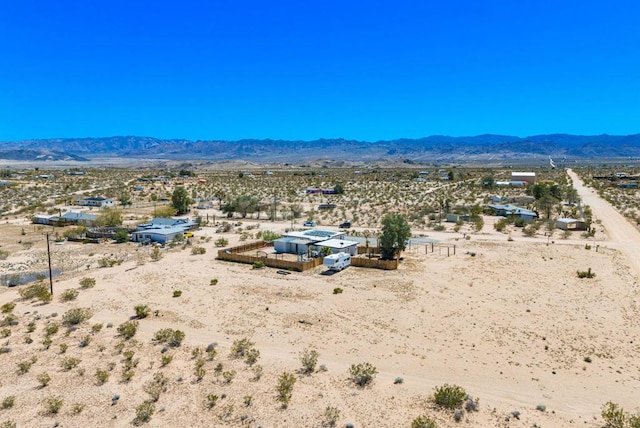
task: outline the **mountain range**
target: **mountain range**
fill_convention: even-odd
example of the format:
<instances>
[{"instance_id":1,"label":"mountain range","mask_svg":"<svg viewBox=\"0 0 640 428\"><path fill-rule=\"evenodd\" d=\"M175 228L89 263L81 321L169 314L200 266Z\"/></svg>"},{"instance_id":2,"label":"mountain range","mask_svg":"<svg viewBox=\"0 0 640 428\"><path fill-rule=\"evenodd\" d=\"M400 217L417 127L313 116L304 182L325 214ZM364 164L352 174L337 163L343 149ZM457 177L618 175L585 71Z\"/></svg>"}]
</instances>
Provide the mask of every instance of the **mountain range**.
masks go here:
<instances>
[{"instance_id":1,"label":"mountain range","mask_svg":"<svg viewBox=\"0 0 640 428\"><path fill-rule=\"evenodd\" d=\"M410 163L501 163L529 159L534 162L549 158L582 161L593 159L640 158L640 134L621 136L603 134L595 136L560 134L538 135L526 137L487 134L475 136L463 137L440 136L436 135L417 139L382 140L373 142L341 139L320 139L309 141L296 140L246 139L233 141L215 140L209 141L128 136L42 139L0 143L0 159L27 161L49 161L53 160L84 161L111 158L124 158L132 160L204 160L208 161L239 160L268 163L278 162L295 163L320 160L369 162L394 159Z\"/></svg>"}]
</instances>

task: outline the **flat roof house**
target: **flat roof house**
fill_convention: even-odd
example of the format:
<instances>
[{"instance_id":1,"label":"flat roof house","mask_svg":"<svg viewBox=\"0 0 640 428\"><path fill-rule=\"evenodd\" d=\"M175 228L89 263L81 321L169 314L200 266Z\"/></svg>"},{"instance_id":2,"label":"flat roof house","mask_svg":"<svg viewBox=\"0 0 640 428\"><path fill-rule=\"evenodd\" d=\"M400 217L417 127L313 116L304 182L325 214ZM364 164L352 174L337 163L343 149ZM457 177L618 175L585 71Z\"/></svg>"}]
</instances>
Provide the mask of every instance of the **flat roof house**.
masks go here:
<instances>
[{"instance_id":1,"label":"flat roof house","mask_svg":"<svg viewBox=\"0 0 640 428\"><path fill-rule=\"evenodd\" d=\"M107 207L111 207L114 205L114 201L111 199L100 197L92 197L84 198L85 197L76 199L76 205L98 207L102 208Z\"/></svg>"},{"instance_id":2,"label":"flat roof house","mask_svg":"<svg viewBox=\"0 0 640 428\"><path fill-rule=\"evenodd\" d=\"M334 239L343 239L346 233L342 232L339 232L315 229L311 229L303 231L286 233L282 238L274 240L274 247L275 251L281 253L302 254L306 254L310 251L312 246L321 246L322 242Z\"/></svg>"},{"instance_id":3,"label":"flat roof house","mask_svg":"<svg viewBox=\"0 0 640 428\"><path fill-rule=\"evenodd\" d=\"M59 219L59 221L67 223L87 225L91 225L97 220L98 216L93 214L81 212L65 212Z\"/></svg>"},{"instance_id":4,"label":"flat roof house","mask_svg":"<svg viewBox=\"0 0 640 428\"><path fill-rule=\"evenodd\" d=\"M532 220L538 216L536 212L534 211L508 204L489 204L488 207L492 209L495 213L495 215L504 217L515 216L523 218L525 220Z\"/></svg>"},{"instance_id":5,"label":"flat roof house","mask_svg":"<svg viewBox=\"0 0 640 428\"><path fill-rule=\"evenodd\" d=\"M172 241L177 237L182 237L184 233L184 229L179 227L166 227L168 228L145 229L140 229L135 231L130 235L133 242L154 242L164 244Z\"/></svg>"}]
</instances>

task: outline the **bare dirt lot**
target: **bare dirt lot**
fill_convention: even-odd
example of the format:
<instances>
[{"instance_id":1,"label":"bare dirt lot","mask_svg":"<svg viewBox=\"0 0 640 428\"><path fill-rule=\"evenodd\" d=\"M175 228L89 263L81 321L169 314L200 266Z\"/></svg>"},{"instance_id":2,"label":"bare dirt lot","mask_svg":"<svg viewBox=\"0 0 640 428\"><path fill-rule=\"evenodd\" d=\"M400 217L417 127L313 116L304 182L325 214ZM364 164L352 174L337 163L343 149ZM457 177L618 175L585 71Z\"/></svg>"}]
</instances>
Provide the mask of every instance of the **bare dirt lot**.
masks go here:
<instances>
[{"instance_id":1,"label":"bare dirt lot","mask_svg":"<svg viewBox=\"0 0 640 428\"><path fill-rule=\"evenodd\" d=\"M16 324L6 323L2 339L0 400L14 396L14 404L0 410L0 422L12 421L21 426L128 426L140 420L140 406L148 400L154 408L148 426L230 426L269 427L330 426L326 407L338 408L337 426L376 427L409 426L418 415L428 415L441 426L531 427L602 426L601 407L610 399L632 412L638 411L640 334L636 262L631 261L640 240L632 239L602 203L585 193L583 197L601 223L595 239L511 236L491 229L492 217L486 217L484 229L463 240L462 233L428 231L429 236L457 247L455 256L438 251L426 253L424 245L411 246L397 272L350 268L331 276L321 275L322 267L303 273L279 274L274 270L216 261L214 241L222 236L212 226L201 229L192 240L207 251L194 256L188 248L163 249L160 261L150 261L150 248L127 244L66 244L54 247L54 252L68 253L65 272L54 280L54 300L47 304L21 299L16 288L0 288L0 305L13 302ZM45 247L42 231L22 219L0 225L0 244L11 253L2 263L3 274L21 266L41 266ZM480 402L477 411L462 411L461 422L456 422L454 412L441 409L433 403L434 387L455 383ZM71 329L62 325L47 344L46 330L61 321L70 308L90 308L91 318ZM369 362L379 371L369 386L359 387L350 380L350 365ZM135 315L134 306L142 304L151 308L132 339L126 339L116 330ZM236 342L247 337L260 354L255 363L230 356ZM278 398L278 378L286 371L296 376L289 405L284 409ZM186 336L179 347L153 343L157 331L167 328L183 331ZM302 373L300 355L306 348L318 351L318 364L310 375ZM149 392L158 372L167 379L155 402ZM99 269L98 260L109 256L123 263ZM261 229L284 230L289 222L262 223ZM64 290L79 289L76 300L61 302ZM96 278L94 288L80 289L81 278ZM591 268L596 278L578 278L576 273ZM58 413L51 412L50 398L62 400ZM204 349L215 342L216 355L211 360ZM225 234L231 246L239 243L239 235ZM99 385L97 370L106 371L108 379ZM42 372L51 376L47 386L42 386ZM67 370L69 359L78 358L77 365Z\"/></svg>"}]
</instances>

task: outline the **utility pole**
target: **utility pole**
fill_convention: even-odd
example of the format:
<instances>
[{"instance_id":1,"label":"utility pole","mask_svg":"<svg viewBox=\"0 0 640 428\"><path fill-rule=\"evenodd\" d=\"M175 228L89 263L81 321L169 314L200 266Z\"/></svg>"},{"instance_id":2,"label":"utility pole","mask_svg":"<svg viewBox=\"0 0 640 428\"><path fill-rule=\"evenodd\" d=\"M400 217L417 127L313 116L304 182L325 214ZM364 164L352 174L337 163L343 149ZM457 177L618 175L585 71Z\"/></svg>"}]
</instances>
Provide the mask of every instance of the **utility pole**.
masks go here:
<instances>
[{"instance_id":1,"label":"utility pole","mask_svg":"<svg viewBox=\"0 0 640 428\"><path fill-rule=\"evenodd\" d=\"M53 286L52 275L51 258L50 249L49 238L49 234L47 231L46 236L47 245L48 263L49 274L50 286L50 292L53 297Z\"/></svg>"}]
</instances>

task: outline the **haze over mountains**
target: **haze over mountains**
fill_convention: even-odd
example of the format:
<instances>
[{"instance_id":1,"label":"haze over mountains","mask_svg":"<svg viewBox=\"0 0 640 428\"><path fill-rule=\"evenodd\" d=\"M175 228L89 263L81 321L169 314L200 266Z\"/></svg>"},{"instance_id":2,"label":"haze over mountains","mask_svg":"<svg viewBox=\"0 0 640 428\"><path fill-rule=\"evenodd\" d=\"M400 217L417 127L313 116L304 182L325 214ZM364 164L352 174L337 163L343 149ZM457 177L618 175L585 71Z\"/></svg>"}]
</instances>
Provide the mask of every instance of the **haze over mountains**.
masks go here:
<instances>
[{"instance_id":1,"label":"haze over mountains","mask_svg":"<svg viewBox=\"0 0 640 428\"><path fill-rule=\"evenodd\" d=\"M401 139L373 142L339 139L320 139L311 141L265 140L249 139L233 141L214 140L210 141L193 141L182 139L159 139L150 137L122 136L94 138L59 138L0 143L0 159L41 161L54 160L81 161L111 158L174 160L244 160L258 162L300 162L317 160L376 161L393 159L416 163L443 162L470 163L487 161L496 162L507 162L525 159L542 160L548 157L581 161L599 158L640 158L640 134L621 136L606 135L590 136L560 134L540 135L525 137L486 134L466 137L432 136L416 139Z\"/></svg>"}]
</instances>

